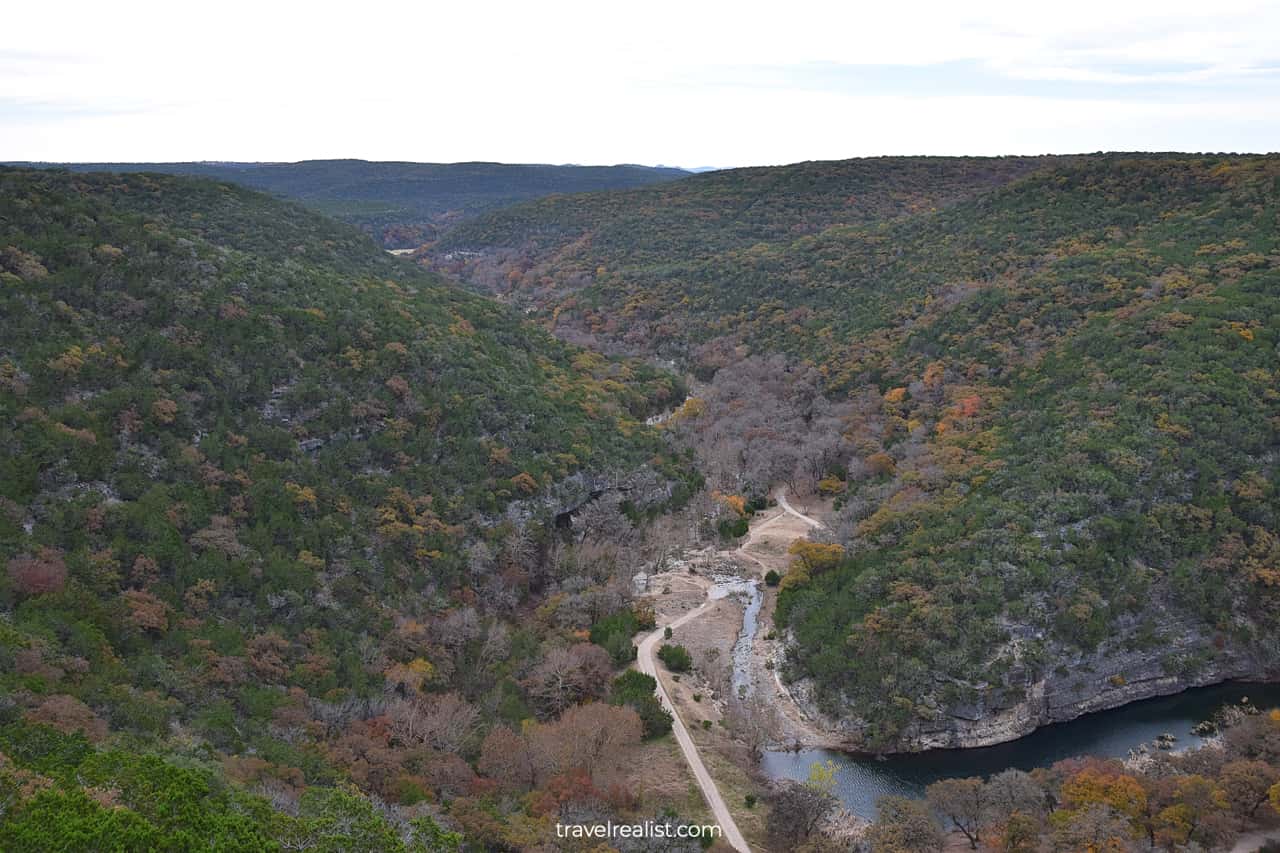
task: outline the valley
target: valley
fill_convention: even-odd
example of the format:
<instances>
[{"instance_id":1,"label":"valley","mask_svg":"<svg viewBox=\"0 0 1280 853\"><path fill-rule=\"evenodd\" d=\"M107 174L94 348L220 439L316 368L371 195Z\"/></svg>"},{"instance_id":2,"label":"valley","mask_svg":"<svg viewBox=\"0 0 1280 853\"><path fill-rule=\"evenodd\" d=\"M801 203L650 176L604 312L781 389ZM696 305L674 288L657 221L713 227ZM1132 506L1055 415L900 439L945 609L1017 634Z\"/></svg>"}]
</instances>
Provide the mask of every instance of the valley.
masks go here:
<instances>
[{"instance_id":1,"label":"valley","mask_svg":"<svg viewBox=\"0 0 1280 853\"><path fill-rule=\"evenodd\" d=\"M1079 3L542 3L178 4L14 1L0 25L0 853L1280 853L1280 3Z\"/></svg>"},{"instance_id":2,"label":"valley","mask_svg":"<svg viewBox=\"0 0 1280 853\"><path fill-rule=\"evenodd\" d=\"M425 251L429 264L522 307L562 338L612 353L677 359L702 380L719 376L729 397L749 363L754 390L806 376L788 417L827 419L790 448L770 423L739 423L756 390L739 392L723 411L691 415L687 432L714 435L703 461L713 488L758 495L785 479L814 492L823 478L842 505L831 525L850 559L783 592L777 613L794 633L787 666L816 677L815 701L834 717L866 719L848 738L874 750L980 745L1013 738L1045 723L1198 684L1274 676L1273 585L1242 555L1255 552L1260 567L1274 560L1274 406L1269 344L1254 347L1274 326L1276 158L1208 159L1105 155L1079 158L894 159L723 172L629 193L537 201L479 218ZM1242 523L1235 533L1210 518L1223 499ZM850 670L844 648L851 633L871 665ZM1238 566L1221 585L1208 581L1208 564ZM443 259L461 248L467 260Z\"/></svg>"},{"instance_id":3,"label":"valley","mask_svg":"<svg viewBox=\"0 0 1280 853\"><path fill-rule=\"evenodd\" d=\"M382 244L307 207L219 181L145 172L0 169L0 408L0 688L0 782L20 806L0 827L0 843L25 849L73 812L91 834L126 813L142 846L177 831L140 791L215 791L203 832L253 848L312 843L335 825L369 830L351 849L532 849L560 821L715 821L734 850L873 847L959 784L1019 786L1018 815L1054 820L1055 844L1088 827L1098 773L1161 806L1129 827L1149 840L1178 832L1167 809L1192 809L1184 785L1217 785L1195 843L1213 846L1268 824L1242 805L1274 768L1272 721L1232 683L1277 679L1276 568L1280 167L1275 157L1095 156L1030 158L884 158L644 178L645 186L482 202L422 232L419 210L387 209ZM1187 720L1231 704L1207 750L1127 757L1167 725L1188 744ZM414 183L391 172L341 197L391 204ZM316 208L315 188L348 172L316 163L291 193ZM1255 702L1280 702L1272 687L1248 687Z\"/></svg>"}]
</instances>

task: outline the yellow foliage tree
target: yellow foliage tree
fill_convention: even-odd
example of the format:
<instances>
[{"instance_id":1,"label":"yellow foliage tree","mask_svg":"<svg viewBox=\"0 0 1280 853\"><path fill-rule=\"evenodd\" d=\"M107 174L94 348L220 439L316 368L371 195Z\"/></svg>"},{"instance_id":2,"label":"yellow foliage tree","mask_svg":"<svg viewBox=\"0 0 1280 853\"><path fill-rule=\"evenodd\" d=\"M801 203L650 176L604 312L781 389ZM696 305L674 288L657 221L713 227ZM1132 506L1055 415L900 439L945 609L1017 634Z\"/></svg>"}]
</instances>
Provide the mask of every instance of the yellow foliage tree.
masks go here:
<instances>
[{"instance_id":1,"label":"yellow foliage tree","mask_svg":"<svg viewBox=\"0 0 1280 853\"><path fill-rule=\"evenodd\" d=\"M1079 810L1095 804L1101 804L1126 817L1134 824L1135 832L1142 816L1146 813L1148 804L1146 792L1138 780L1127 774L1101 767L1086 767L1068 778L1062 785L1061 797L1068 810Z\"/></svg>"},{"instance_id":2,"label":"yellow foliage tree","mask_svg":"<svg viewBox=\"0 0 1280 853\"><path fill-rule=\"evenodd\" d=\"M285 486L286 490L295 504L302 508L309 509L314 509L317 504L317 497L315 491L311 487L305 486L292 482L286 482Z\"/></svg>"},{"instance_id":3,"label":"yellow foliage tree","mask_svg":"<svg viewBox=\"0 0 1280 853\"><path fill-rule=\"evenodd\" d=\"M845 551L842 545L819 543L801 539L793 542L788 551L794 558L791 564L792 571L799 568L812 577L834 568L844 558Z\"/></svg>"}]
</instances>

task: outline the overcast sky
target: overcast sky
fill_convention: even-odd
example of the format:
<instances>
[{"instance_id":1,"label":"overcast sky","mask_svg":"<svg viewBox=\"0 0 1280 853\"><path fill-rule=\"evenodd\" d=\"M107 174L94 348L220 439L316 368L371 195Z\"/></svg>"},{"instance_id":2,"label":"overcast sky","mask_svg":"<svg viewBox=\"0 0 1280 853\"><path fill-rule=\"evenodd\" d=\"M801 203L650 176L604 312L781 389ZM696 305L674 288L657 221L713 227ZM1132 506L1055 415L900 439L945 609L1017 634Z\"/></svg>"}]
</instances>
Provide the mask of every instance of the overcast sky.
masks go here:
<instances>
[{"instance_id":1,"label":"overcast sky","mask_svg":"<svg viewBox=\"0 0 1280 853\"><path fill-rule=\"evenodd\" d=\"M732 166L886 154L999 154L1111 150L1276 151L1280 144L1280 2L1121 2L814 2L808 0L520 2L240 2L7 0L0 25L0 160L99 161L366 159Z\"/></svg>"}]
</instances>

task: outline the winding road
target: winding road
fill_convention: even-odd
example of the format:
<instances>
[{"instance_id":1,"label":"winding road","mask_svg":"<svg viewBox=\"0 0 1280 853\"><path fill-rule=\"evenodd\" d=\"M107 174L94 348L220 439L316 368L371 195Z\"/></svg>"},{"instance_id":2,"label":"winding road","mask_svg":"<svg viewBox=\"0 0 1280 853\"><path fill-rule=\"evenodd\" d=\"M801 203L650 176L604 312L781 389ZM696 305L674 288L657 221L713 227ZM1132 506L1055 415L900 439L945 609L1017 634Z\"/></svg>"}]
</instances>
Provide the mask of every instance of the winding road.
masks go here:
<instances>
[{"instance_id":1,"label":"winding road","mask_svg":"<svg viewBox=\"0 0 1280 853\"><path fill-rule=\"evenodd\" d=\"M675 629L701 615L713 602L709 600L698 607L682 615L666 625L661 626L644 638L638 646L637 663L641 672L653 676L657 684L657 694L662 704L672 715L672 726L675 737L701 791L724 835L724 839L735 849L744 853L750 853L750 849L699 754L698 750L669 696L658 673L655 661L655 650L663 638L665 628ZM813 528L823 528L822 523L798 511L787 501L785 488L777 490L776 498L779 506L784 512L800 519ZM737 553L759 563L758 559L744 551L755 534L781 516L777 515L755 527Z\"/></svg>"},{"instance_id":2,"label":"winding road","mask_svg":"<svg viewBox=\"0 0 1280 853\"><path fill-rule=\"evenodd\" d=\"M776 498L779 506L786 512L800 519L813 528L821 528L825 526L822 523L798 511L787 501L785 488L780 488L777 493Z\"/></svg>"},{"instance_id":3,"label":"winding road","mask_svg":"<svg viewBox=\"0 0 1280 853\"><path fill-rule=\"evenodd\" d=\"M713 603L709 600L698 607L684 614L666 626L658 628L642 640L638 648L637 659L640 671L654 677L657 684L657 693L663 706L672 714L673 732L678 743L701 791L724 835L724 839L733 847L742 853L750 853L750 849L701 758L695 745L668 694L657 671L654 656L655 649L662 638L666 627L674 629L699 616Z\"/></svg>"}]
</instances>

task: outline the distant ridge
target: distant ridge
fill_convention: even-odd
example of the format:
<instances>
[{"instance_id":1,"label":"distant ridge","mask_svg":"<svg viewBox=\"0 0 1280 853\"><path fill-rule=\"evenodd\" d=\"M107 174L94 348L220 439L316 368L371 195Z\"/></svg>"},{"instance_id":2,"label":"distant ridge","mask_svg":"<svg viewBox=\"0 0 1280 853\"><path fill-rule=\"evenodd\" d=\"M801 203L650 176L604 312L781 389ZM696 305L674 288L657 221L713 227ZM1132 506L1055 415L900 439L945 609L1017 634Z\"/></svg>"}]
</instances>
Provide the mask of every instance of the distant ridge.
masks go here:
<instances>
[{"instance_id":1,"label":"distant ridge","mask_svg":"<svg viewBox=\"0 0 1280 853\"><path fill-rule=\"evenodd\" d=\"M454 224L490 210L551 195L635 188L687 177L692 173L682 169L633 165L591 166L470 162L442 164L348 159L283 162L200 161L168 163L11 163L7 165L43 168L63 168L78 172L158 173L197 176L230 181L299 201L319 211L361 227L387 248L410 248L432 241Z\"/></svg>"}]
</instances>

